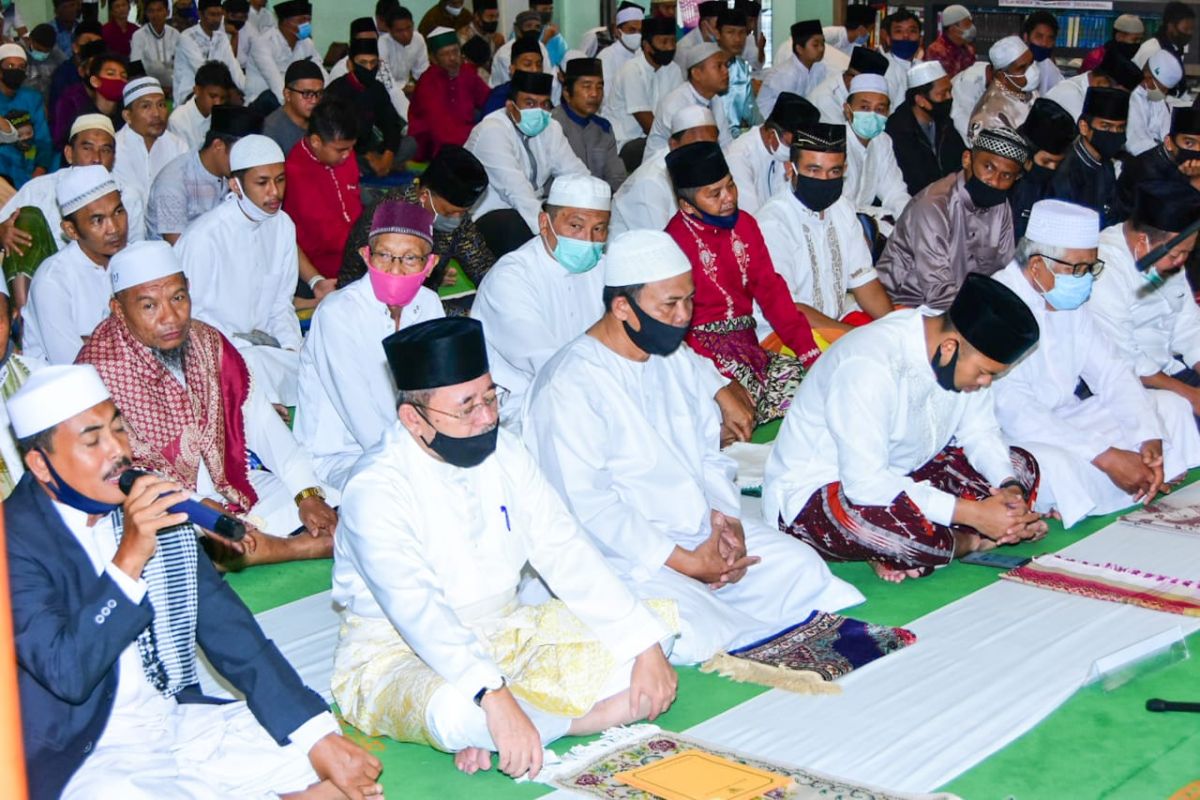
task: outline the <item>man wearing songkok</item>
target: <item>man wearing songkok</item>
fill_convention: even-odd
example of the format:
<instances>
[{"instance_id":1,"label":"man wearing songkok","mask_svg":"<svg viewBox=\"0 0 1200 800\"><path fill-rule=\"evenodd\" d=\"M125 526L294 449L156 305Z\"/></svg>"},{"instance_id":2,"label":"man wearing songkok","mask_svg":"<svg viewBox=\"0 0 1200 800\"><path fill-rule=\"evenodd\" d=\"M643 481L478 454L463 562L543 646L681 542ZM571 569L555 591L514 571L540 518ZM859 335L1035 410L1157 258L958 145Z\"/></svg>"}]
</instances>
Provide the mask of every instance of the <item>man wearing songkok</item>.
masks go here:
<instances>
[{"instance_id":1,"label":"man wearing songkok","mask_svg":"<svg viewBox=\"0 0 1200 800\"><path fill-rule=\"evenodd\" d=\"M105 167L97 165L64 169L57 185L57 198L62 220L61 231L71 243L41 263L30 284L28 301L24 309L24 354L55 364L71 363L96 326L108 313L108 301L111 291L108 273L109 259L127 245L127 217L117 185Z\"/></svg>"},{"instance_id":2,"label":"man wearing songkok","mask_svg":"<svg viewBox=\"0 0 1200 800\"><path fill-rule=\"evenodd\" d=\"M599 114L605 90L605 84L599 58L576 58L567 61L564 72L562 104L554 109L551 116L561 127L573 151L588 167L591 174L606 181L615 193L628 175L619 156L611 123Z\"/></svg>"},{"instance_id":3,"label":"man wearing songkok","mask_svg":"<svg viewBox=\"0 0 1200 800\"><path fill-rule=\"evenodd\" d=\"M1029 507L1038 494L1038 465L1027 451L1006 448L994 415L992 383L1038 341L1038 327L1028 309L1012 292L988 277L970 274L945 314L923 308L902 310L845 335L817 363L796 394L766 465L762 508L767 522L806 542L830 560L868 561L881 579L894 582L925 575L966 553L1044 535L1047 526Z\"/></svg>"},{"instance_id":4,"label":"man wearing songkok","mask_svg":"<svg viewBox=\"0 0 1200 800\"><path fill-rule=\"evenodd\" d=\"M766 60L766 38L761 26L762 10L762 3L758 0L735 0L734 7L746 11L748 33L744 50L742 56L751 67L753 77L757 80L761 80L764 64Z\"/></svg>"},{"instance_id":5,"label":"man wearing songkok","mask_svg":"<svg viewBox=\"0 0 1200 800\"><path fill-rule=\"evenodd\" d=\"M967 148L950 118L954 90L945 69L936 61L926 61L915 65L908 72L908 89L904 96L904 103L892 113L883 129L892 139L892 148L909 194L915 197L928 185L962 168L963 154Z\"/></svg>"},{"instance_id":6,"label":"man wearing songkok","mask_svg":"<svg viewBox=\"0 0 1200 800\"><path fill-rule=\"evenodd\" d=\"M199 150L210 127L212 110L217 106L229 104L230 93L235 89L227 68L220 62L205 62L196 73L195 92L186 103L177 103L168 118L168 130L184 140L190 150Z\"/></svg>"},{"instance_id":7,"label":"man wearing songkok","mask_svg":"<svg viewBox=\"0 0 1200 800\"><path fill-rule=\"evenodd\" d=\"M112 284L111 315L99 325L77 357L77 363L94 365L122 411L136 466L168 477L204 498L207 504L245 518L252 528L244 541L214 548L214 557L233 567L330 556L337 517L326 501L310 460L252 378L233 344L215 329L192 318L186 278L171 246L163 242L140 242L126 249L113 260L110 271ZM248 451L261 460L261 468L250 469ZM305 536L288 536L300 527L307 529Z\"/></svg>"},{"instance_id":8,"label":"man wearing songkok","mask_svg":"<svg viewBox=\"0 0 1200 800\"><path fill-rule=\"evenodd\" d=\"M553 75L554 64L548 51L542 40L542 23L537 13L531 9L515 14L513 25L513 37L495 50L488 84L494 88L509 79L512 73L511 66L515 58L516 41L523 40L527 43L535 43L542 57L542 71L548 75Z\"/></svg>"},{"instance_id":9,"label":"man wearing songkok","mask_svg":"<svg viewBox=\"0 0 1200 800\"><path fill-rule=\"evenodd\" d=\"M1180 107L1173 111L1170 131L1158 146L1134 158L1125 161L1118 183L1118 193L1122 217L1132 213L1136 202L1136 187L1142 183L1150 181L1163 181L1180 184L1200 192L1200 107Z\"/></svg>"},{"instance_id":10,"label":"man wearing songkok","mask_svg":"<svg viewBox=\"0 0 1200 800\"><path fill-rule=\"evenodd\" d=\"M969 147L980 130L1001 127L1018 128L1028 115L1040 80L1040 68L1034 59L1033 53L1018 36L1009 36L998 41L989 50L989 63L978 65L954 77L952 117L956 128ZM974 77L983 78L972 83Z\"/></svg>"},{"instance_id":11,"label":"man wearing songkok","mask_svg":"<svg viewBox=\"0 0 1200 800\"><path fill-rule=\"evenodd\" d=\"M846 163L846 127L815 122L796 130L792 148L795 177L788 190L777 194L756 215L776 270L787 282L791 297L810 325L828 340L852 327L842 319L852 310L847 294L868 319L877 319L893 311L892 303L878 278L852 201L843 191L843 176ZM760 316L758 336L764 339L771 329Z\"/></svg>"},{"instance_id":12,"label":"man wearing songkok","mask_svg":"<svg viewBox=\"0 0 1200 800\"><path fill-rule=\"evenodd\" d=\"M819 113L810 102L788 91L780 95L770 116L762 125L752 127L731 144L725 154L730 171L739 192L738 202L739 210L756 215L760 207L787 185L793 173L790 164L790 151L795 130L818 119Z\"/></svg>"},{"instance_id":13,"label":"man wearing songkok","mask_svg":"<svg viewBox=\"0 0 1200 800\"><path fill-rule=\"evenodd\" d=\"M862 74L854 78L837 124L846 128L845 192L853 207L860 213L879 218L898 219L911 200L896 158L894 144L886 129L890 108L886 79L876 74ZM884 231L890 231L890 221Z\"/></svg>"},{"instance_id":14,"label":"man wearing songkok","mask_svg":"<svg viewBox=\"0 0 1200 800\"><path fill-rule=\"evenodd\" d=\"M380 443L360 460L342 498L343 521L334 546L333 601L344 610L331 687L343 716L362 732L453 751L457 767L467 773L490 768L492 751L499 751L501 771L515 778L540 772L544 744L566 735L585 735L662 713L674 699L676 678L663 653L677 628L674 602L653 602L658 618L624 585L566 508L517 437L497 424L505 390L491 379L482 328L474 319L428 320L390 335L383 345L399 393L397 417ZM527 563L557 597L537 606L521 604L516 591Z\"/></svg>"},{"instance_id":15,"label":"man wearing songkok","mask_svg":"<svg viewBox=\"0 0 1200 800\"><path fill-rule=\"evenodd\" d=\"M379 761L345 737L322 698L304 684L200 549L185 515L167 510L188 496L186 488L168 478L148 474L135 480L126 497L116 483L134 456L126 431L127 422L93 367L68 365L44 368L6 403L29 470L4 506L23 735L31 797L93 798L242 797L322 798L365 791L368 798L382 797ZM246 700L226 705L202 696L197 688L196 647Z\"/></svg>"},{"instance_id":16,"label":"man wearing songkok","mask_svg":"<svg viewBox=\"0 0 1200 800\"><path fill-rule=\"evenodd\" d=\"M681 633L672 653L674 663L693 663L767 637L806 618L815 609L831 612L861 601L860 593L834 576L811 548L755 520L742 520L732 461L719 451L720 423L709 366L683 343L691 319L693 287L689 262L668 234L658 231L630 231L611 243L605 261L605 315L582 335L570 342L538 373L525 408L523 434L538 463L607 560L641 598L667 597L678 601Z\"/></svg>"},{"instance_id":17,"label":"man wearing songkok","mask_svg":"<svg viewBox=\"0 0 1200 800\"><path fill-rule=\"evenodd\" d=\"M130 61L141 61L147 75L157 78L165 88L173 88L174 62L181 32L166 23L169 12L167 0L147 0L143 4L145 22L134 32L131 42Z\"/></svg>"},{"instance_id":18,"label":"man wearing songkok","mask_svg":"<svg viewBox=\"0 0 1200 800\"><path fill-rule=\"evenodd\" d=\"M648 159L668 149L671 122L680 109L693 105L709 108L716 120L722 147L729 146L733 141L724 95L729 86L728 55L715 44L706 43L690 49L678 50L678 62L685 81L662 98L654 111L654 122L648 135L644 157Z\"/></svg>"},{"instance_id":19,"label":"man wearing songkok","mask_svg":"<svg viewBox=\"0 0 1200 800\"><path fill-rule=\"evenodd\" d=\"M752 68L743 56L747 37L747 20L745 11L738 9L721 9L717 19L717 44L728 55L729 87L723 98L723 103L730 128L736 135L747 128L761 122L763 117L758 110L754 86L751 78Z\"/></svg>"},{"instance_id":20,"label":"man wearing songkok","mask_svg":"<svg viewBox=\"0 0 1200 800\"><path fill-rule=\"evenodd\" d=\"M499 32L499 15L498 0L473 0L469 25L460 29L467 42L477 38L479 44L472 47L477 49L481 44L482 63L489 63L498 47L506 41L505 35ZM432 33L433 28L427 29Z\"/></svg>"},{"instance_id":21,"label":"man wearing songkok","mask_svg":"<svg viewBox=\"0 0 1200 800\"><path fill-rule=\"evenodd\" d=\"M499 259L479 287L471 315L482 322L487 333L489 360L498 381L512 393L513 401L501 416L506 424L519 430L521 406L527 388L543 365L561 347L584 331L602 315L603 270L597 269L608 234L612 192L604 181L589 175L562 177L555 181L538 220L539 234L517 249Z\"/></svg>"},{"instance_id":22,"label":"man wearing songkok","mask_svg":"<svg viewBox=\"0 0 1200 800\"><path fill-rule=\"evenodd\" d=\"M1104 279L1095 284L1089 305L1098 327L1104 330L1125 359L1132 363L1143 384L1151 389L1168 391L1183 397L1200 417L1200 313L1184 269L1196 247L1196 233L1175 244L1170 250L1143 270L1136 263L1158 247L1167 243L1200 217L1200 194L1183 182L1148 181L1138 186L1136 205L1129 219L1100 232L1099 257L1106 264Z\"/></svg>"},{"instance_id":23,"label":"man wearing songkok","mask_svg":"<svg viewBox=\"0 0 1200 800\"><path fill-rule=\"evenodd\" d=\"M1042 333L1037 349L996 383L996 415L1007 441L1032 452L1041 467L1042 483L1034 508L1041 513L1057 512L1068 529L1085 516L1109 514L1139 501L1151 503L1167 476L1174 481L1200 462L1200 439L1189 402L1171 392L1151 392L1141 385L1133 362L1120 353L1100 326L1096 325L1087 302L1098 267L1099 217L1094 210L1059 200L1044 200L1036 204L1013 261L994 277L1014 291L1031 310ZM1089 392L1078 391L1081 380Z\"/></svg>"},{"instance_id":24,"label":"man wearing songkok","mask_svg":"<svg viewBox=\"0 0 1200 800\"><path fill-rule=\"evenodd\" d=\"M1130 60L1136 55L1145 33L1145 26L1141 18L1135 14L1121 14L1112 22L1112 37L1102 45L1092 49L1082 61L1079 72L1085 72L1096 68L1110 51L1117 51Z\"/></svg>"},{"instance_id":25,"label":"man wearing songkok","mask_svg":"<svg viewBox=\"0 0 1200 800\"><path fill-rule=\"evenodd\" d=\"M311 5L307 0L283 0L273 6L279 25L254 37L251 47L246 80L246 97L248 103L258 102L266 109L284 101L285 74L292 63L303 60L312 61L321 72L323 81L328 82L312 39Z\"/></svg>"},{"instance_id":26,"label":"man wearing songkok","mask_svg":"<svg viewBox=\"0 0 1200 800\"><path fill-rule=\"evenodd\" d=\"M122 182L135 188L142 197L148 197L153 180L165 165L188 150L187 142L167 129L168 118L164 90L154 78L142 77L128 81L123 92L124 108L122 115L126 123L116 134L113 172Z\"/></svg>"},{"instance_id":27,"label":"man wearing songkok","mask_svg":"<svg viewBox=\"0 0 1200 800\"><path fill-rule=\"evenodd\" d=\"M232 106L215 106L212 111L212 126L206 133L201 147L178 156L164 167L152 184L147 212L148 239L162 239L173 245L192 221L219 205L228 192L228 179L230 175L230 150L242 136L261 133L262 119L257 113L245 108Z\"/></svg>"},{"instance_id":28,"label":"man wearing songkok","mask_svg":"<svg viewBox=\"0 0 1200 800\"><path fill-rule=\"evenodd\" d=\"M636 4L623 0L619 7L613 20L613 40L610 45L591 53L584 52L590 57L596 57L600 60L606 87L611 87L621 69L630 61L641 57L643 36L642 32L644 9Z\"/></svg>"},{"instance_id":29,"label":"man wearing songkok","mask_svg":"<svg viewBox=\"0 0 1200 800\"><path fill-rule=\"evenodd\" d=\"M757 425L782 417L796 388L819 353L811 329L789 297L787 285L777 272L755 219L737 209L738 192L718 144L697 141L670 152L666 163L680 209L665 228L691 263L695 292L693 321L686 340L693 350L711 361L725 379L735 380L747 391ZM753 310L756 303L792 355L783 355L760 347Z\"/></svg>"},{"instance_id":30,"label":"man wearing songkok","mask_svg":"<svg viewBox=\"0 0 1200 800\"><path fill-rule=\"evenodd\" d=\"M660 100L683 82L683 77L678 65L673 62L676 56L675 21L651 16L643 22L639 54L621 67L610 84L606 82L603 113L612 123L619 153L629 172L633 172L643 161L646 138L653 127L655 111Z\"/></svg>"},{"instance_id":31,"label":"man wearing songkok","mask_svg":"<svg viewBox=\"0 0 1200 800\"><path fill-rule=\"evenodd\" d=\"M1035 100L1029 115L1018 131L1031 146L1032 156L1026 164L1025 174L1014 186L1010 193L1009 200L1013 215L1015 238L1019 240L1024 234L1032 207L1037 201L1054 197L1053 180L1057 170L1066 156L1075 138L1076 130L1075 122L1069 113L1056 103L1043 97Z\"/></svg>"},{"instance_id":32,"label":"man wearing songkok","mask_svg":"<svg viewBox=\"0 0 1200 800\"><path fill-rule=\"evenodd\" d=\"M313 458L319 479L332 486L343 489L356 461L382 438L395 419L395 395L384 351L375 345L393 332L444 314L436 293L422 285L438 261L433 252L435 214L420 206L392 199L377 205L369 220L369 238L356 254L369 275L329 295L317 308L300 354L299 395L296 416L296 434Z\"/></svg>"},{"instance_id":33,"label":"man wearing songkok","mask_svg":"<svg viewBox=\"0 0 1200 800\"><path fill-rule=\"evenodd\" d=\"M228 35L224 29L224 11L219 0L197 0L199 11L198 23L184 30L179 36L174 61L172 87L174 96L180 104L193 93L196 72L206 62L219 61L227 67L234 83L240 91L247 86L246 76L234 52Z\"/></svg>"},{"instance_id":34,"label":"man wearing songkok","mask_svg":"<svg viewBox=\"0 0 1200 800\"><path fill-rule=\"evenodd\" d=\"M395 110L386 87L378 78L380 59L378 55L378 41L361 37L350 42L351 72L331 82L326 91L327 100L339 100L357 120L358 135L354 150L358 159L351 159L363 177L387 178L395 170L403 170L405 163L416 153L416 143L412 138L402 135L405 122Z\"/></svg>"},{"instance_id":35,"label":"man wearing songkok","mask_svg":"<svg viewBox=\"0 0 1200 800\"><path fill-rule=\"evenodd\" d=\"M778 53L776 64L766 72L758 96L759 108L764 117L769 117L779 96L783 91L803 96L822 83L826 75L826 67L822 62L825 50L824 36L819 20L812 19L795 22L790 28L790 57Z\"/></svg>"},{"instance_id":36,"label":"man wearing songkok","mask_svg":"<svg viewBox=\"0 0 1200 800\"><path fill-rule=\"evenodd\" d=\"M628 230L640 229L663 230L677 210L674 190L666 166L666 157L668 153L684 145L700 141L716 143L719 136L717 121L710 110L702 106L688 106L677 111L672 121L672 133L666 150L646 160L626 180L613 198L610 234L615 235Z\"/></svg>"},{"instance_id":37,"label":"man wearing songkok","mask_svg":"<svg viewBox=\"0 0 1200 800\"><path fill-rule=\"evenodd\" d=\"M587 166L574 154L559 124L552 119L550 99L552 80L550 75L518 72L512 78L512 94L505 107L486 116L472 131L465 146L484 164L490 183L473 216L494 254L500 256L517 248L538 230L541 207L552 181L567 175L589 175Z\"/></svg>"},{"instance_id":38,"label":"man wearing songkok","mask_svg":"<svg viewBox=\"0 0 1200 800\"><path fill-rule=\"evenodd\" d=\"M384 37L376 26L376 20L370 17L361 17L353 20L350 26L350 40L368 39L376 42L380 57L376 78L383 87L393 108L401 118L407 118L409 114L409 101L404 92L404 82L394 77L385 54L388 50L388 41L397 41L386 34L387 26L383 27ZM328 77L331 82L351 72L353 68L352 57L348 54L329 68ZM405 55L400 56L402 68L411 69L410 58ZM422 55L423 65L417 70L422 74L429 67L427 55ZM421 53L425 51L422 39ZM411 18L408 26L411 33ZM404 49L398 43L397 48Z\"/></svg>"},{"instance_id":39,"label":"man wearing songkok","mask_svg":"<svg viewBox=\"0 0 1200 800\"><path fill-rule=\"evenodd\" d=\"M265 136L252 134L239 140L230 151L231 190L222 203L193 222L178 241L178 258L188 278L194 316L216 328L236 346L270 402L290 406L296 403L296 375L302 334L292 301L298 278L297 234L293 221L281 210L285 186L284 156L276 144Z\"/></svg>"},{"instance_id":40,"label":"man wearing songkok","mask_svg":"<svg viewBox=\"0 0 1200 800\"><path fill-rule=\"evenodd\" d=\"M1037 85L1027 84L1029 92L1037 92L1039 96L1043 96L1058 83L1063 80L1063 76L1053 57L1054 48L1059 32L1059 22L1054 14L1044 9L1028 14L1022 24L1022 38L1033 54L1038 67L1039 80Z\"/></svg>"},{"instance_id":41,"label":"man wearing songkok","mask_svg":"<svg viewBox=\"0 0 1200 800\"><path fill-rule=\"evenodd\" d=\"M269 113L264 119L263 134L275 141L284 153L288 153L306 133L309 118L324 94L325 80L320 67L311 61L298 61L289 65L285 74L282 106Z\"/></svg>"},{"instance_id":42,"label":"man wearing songkok","mask_svg":"<svg viewBox=\"0 0 1200 800\"><path fill-rule=\"evenodd\" d=\"M1129 93L1133 91L1140 85L1144 78L1143 70L1126 57L1114 50L1106 55L1103 62L1093 69L1062 81L1045 96L1058 103L1070 112L1076 121L1081 114L1088 88L1113 88Z\"/></svg>"},{"instance_id":43,"label":"man wearing songkok","mask_svg":"<svg viewBox=\"0 0 1200 800\"><path fill-rule=\"evenodd\" d=\"M527 72L536 74L544 72L544 55L538 41L531 37L522 37L513 41L509 54L510 58L508 80L500 83L491 88L483 105L482 114L484 116L503 107L512 93L511 78L516 72ZM557 83L557 75L555 75L556 82L552 87L552 100L561 87Z\"/></svg>"},{"instance_id":44,"label":"man wearing songkok","mask_svg":"<svg viewBox=\"0 0 1200 800\"><path fill-rule=\"evenodd\" d=\"M886 57L889 65L885 77L889 86L889 96L893 108L899 108L904 101L908 86L908 74L914 65L921 62L915 58L921 46L922 30L922 20L906 8L901 7L881 20L880 35L880 50Z\"/></svg>"},{"instance_id":45,"label":"man wearing songkok","mask_svg":"<svg viewBox=\"0 0 1200 800\"><path fill-rule=\"evenodd\" d=\"M850 84L857 75L864 74L872 74L882 78L887 69L887 60L883 55L865 47L855 47L852 51L847 69L842 72L829 72L820 85L810 89L806 97L819 109L821 121L831 124L841 124L844 116L844 106L848 98Z\"/></svg>"},{"instance_id":46,"label":"man wearing songkok","mask_svg":"<svg viewBox=\"0 0 1200 800\"><path fill-rule=\"evenodd\" d=\"M706 43L715 43L717 36L716 26L718 17L722 9L727 8L727 3L720 0L703 0L696 4L697 25L685 34L679 41L679 50L688 49Z\"/></svg>"},{"instance_id":47,"label":"man wearing songkok","mask_svg":"<svg viewBox=\"0 0 1200 800\"><path fill-rule=\"evenodd\" d=\"M387 63L388 74L395 80L400 96L411 90L415 83L430 66L429 58L431 51L425 33L415 32L411 11L396 4L394 9L386 13L384 18L385 28L379 32L379 55L382 61ZM436 30L426 31L431 38ZM406 108L396 110L403 115Z\"/></svg>"},{"instance_id":48,"label":"man wearing songkok","mask_svg":"<svg viewBox=\"0 0 1200 800\"><path fill-rule=\"evenodd\" d=\"M1167 94L1183 80L1183 70L1179 61L1171 53L1161 50L1149 58L1145 65L1143 82L1131 93L1127 133L1127 151L1136 156L1159 145L1169 133L1171 122L1171 107L1167 101Z\"/></svg>"},{"instance_id":49,"label":"man wearing songkok","mask_svg":"<svg viewBox=\"0 0 1200 800\"><path fill-rule=\"evenodd\" d=\"M1030 156L1027 142L1014 130L1002 128L982 131L976 138L972 150L964 152L961 172L944 177L916 196L901 216L876 266L885 289L897 305L914 307L924 305L939 311L949 307L967 274L975 272L990 276L1010 261L1014 251L1012 212L1007 200L1011 187L1019 179Z\"/></svg>"},{"instance_id":50,"label":"man wearing songkok","mask_svg":"<svg viewBox=\"0 0 1200 800\"><path fill-rule=\"evenodd\" d=\"M0 82L0 116L12 111L22 111L28 113L33 131L32 140L37 154L34 160L33 177L45 174L53 165L54 155L51 137L46 118L45 102L41 94L35 89L22 85L25 81L28 59L24 49L20 44L10 43L0 44L0 68L3 72L4 80Z\"/></svg>"},{"instance_id":51,"label":"man wearing songkok","mask_svg":"<svg viewBox=\"0 0 1200 800\"><path fill-rule=\"evenodd\" d=\"M436 156L444 145L462 146L467 140L488 95L488 87L473 68L464 67L462 52L456 36L452 30L435 32L428 40L433 62L417 81L410 108L408 133L417 141L416 160L426 160Z\"/></svg>"},{"instance_id":52,"label":"man wearing songkok","mask_svg":"<svg viewBox=\"0 0 1200 800\"><path fill-rule=\"evenodd\" d=\"M1118 200L1114 159L1125 147L1130 95L1120 90L1105 88L1089 88L1087 93L1082 113L1077 123L1078 134L1068 155L1056 172L1054 180L1055 197L1094 209L1099 215L1103 228L1120 220L1121 211Z\"/></svg>"},{"instance_id":53,"label":"man wearing songkok","mask_svg":"<svg viewBox=\"0 0 1200 800\"><path fill-rule=\"evenodd\" d=\"M976 63L976 50L972 43L977 38L977 29L974 24L971 12L962 5L955 4L947 7L941 12L941 34L926 48L925 57L926 62L936 61L940 63L949 77L953 78Z\"/></svg>"}]
</instances>

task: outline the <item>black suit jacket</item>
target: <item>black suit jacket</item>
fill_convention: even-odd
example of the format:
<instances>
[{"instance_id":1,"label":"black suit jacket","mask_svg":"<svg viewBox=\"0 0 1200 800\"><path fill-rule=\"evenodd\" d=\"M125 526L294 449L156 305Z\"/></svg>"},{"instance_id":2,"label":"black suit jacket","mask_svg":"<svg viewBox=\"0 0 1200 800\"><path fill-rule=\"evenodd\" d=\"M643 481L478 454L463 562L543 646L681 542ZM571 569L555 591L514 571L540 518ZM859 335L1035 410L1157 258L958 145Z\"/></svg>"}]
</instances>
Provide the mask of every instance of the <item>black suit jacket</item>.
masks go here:
<instances>
[{"instance_id":1,"label":"black suit jacket","mask_svg":"<svg viewBox=\"0 0 1200 800\"><path fill-rule=\"evenodd\" d=\"M899 106L887 121L885 128L892 140L894 153L910 195L914 197L931 183L962 169L962 155L966 148L964 143L950 119L935 123L935 142L931 144L914 116L910 102L905 102Z\"/></svg>"}]
</instances>

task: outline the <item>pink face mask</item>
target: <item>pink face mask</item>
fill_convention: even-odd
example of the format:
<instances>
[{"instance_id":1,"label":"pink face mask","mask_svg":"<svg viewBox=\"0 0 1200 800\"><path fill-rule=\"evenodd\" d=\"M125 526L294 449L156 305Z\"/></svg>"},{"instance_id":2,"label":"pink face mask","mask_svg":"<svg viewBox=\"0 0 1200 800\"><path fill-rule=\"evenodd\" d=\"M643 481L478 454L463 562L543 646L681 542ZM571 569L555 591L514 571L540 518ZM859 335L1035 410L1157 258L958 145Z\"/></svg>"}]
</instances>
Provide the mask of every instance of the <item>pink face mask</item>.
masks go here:
<instances>
[{"instance_id":1,"label":"pink face mask","mask_svg":"<svg viewBox=\"0 0 1200 800\"><path fill-rule=\"evenodd\" d=\"M408 305L414 298L437 262L437 254L430 254L424 269L420 272L408 275L391 274L373 267L369 261L369 252L364 248L362 252L367 265L369 278L374 294L378 300L388 306L401 307Z\"/></svg>"}]
</instances>

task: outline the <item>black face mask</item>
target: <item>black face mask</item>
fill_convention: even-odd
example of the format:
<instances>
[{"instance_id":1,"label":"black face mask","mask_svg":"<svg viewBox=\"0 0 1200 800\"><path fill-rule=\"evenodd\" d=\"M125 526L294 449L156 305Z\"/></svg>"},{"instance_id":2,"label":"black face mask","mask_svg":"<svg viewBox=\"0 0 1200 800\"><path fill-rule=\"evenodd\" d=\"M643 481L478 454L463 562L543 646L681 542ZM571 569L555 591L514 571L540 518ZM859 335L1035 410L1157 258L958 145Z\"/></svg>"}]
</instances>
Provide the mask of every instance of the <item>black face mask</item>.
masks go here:
<instances>
[{"instance_id":1,"label":"black face mask","mask_svg":"<svg viewBox=\"0 0 1200 800\"><path fill-rule=\"evenodd\" d=\"M552 17L552 12L539 12L539 16L540 20L543 25L547 25L551 23Z\"/></svg>"},{"instance_id":2,"label":"black face mask","mask_svg":"<svg viewBox=\"0 0 1200 800\"><path fill-rule=\"evenodd\" d=\"M1126 143L1126 132L1099 131L1093 129L1090 141L1092 146L1099 154L1102 160L1107 161L1113 159L1124 147Z\"/></svg>"},{"instance_id":3,"label":"black face mask","mask_svg":"<svg viewBox=\"0 0 1200 800\"><path fill-rule=\"evenodd\" d=\"M797 175L794 191L795 196L804 206L817 213L824 211L842 196L844 184L843 178L827 179L818 179L803 175Z\"/></svg>"},{"instance_id":4,"label":"black face mask","mask_svg":"<svg viewBox=\"0 0 1200 800\"><path fill-rule=\"evenodd\" d=\"M654 318L642 310L632 298L627 298L640 324L640 330L635 330L626 322L622 323L629 338L637 347L647 354L663 356L670 355L681 345L691 325L679 327L664 323Z\"/></svg>"},{"instance_id":5,"label":"black face mask","mask_svg":"<svg viewBox=\"0 0 1200 800\"><path fill-rule=\"evenodd\" d=\"M487 432L473 436L463 437L451 437L436 431L432 439L422 442L446 462L454 467L467 468L476 467L489 457L496 449L499 426L498 424Z\"/></svg>"},{"instance_id":6,"label":"black face mask","mask_svg":"<svg viewBox=\"0 0 1200 800\"><path fill-rule=\"evenodd\" d=\"M1192 160L1200 160L1200 150L1193 150L1182 148L1175 141L1175 152L1174 159L1177 164L1181 165Z\"/></svg>"},{"instance_id":7,"label":"black face mask","mask_svg":"<svg viewBox=\"0 0 1200 800\"><path fill-rule=\"evenodd\" d=\"M541 35L541 30L540 29L536 30L523 31L520 35L521 38L529 40L536 40L540 39Z\"/></svg>"},{"instance_id":8,"label":"black face mask","mask_svg":"<svg viewBox=\"0 0 1200 800\"><path fill-rule=\"evenodd\" d=\"M27 76L24 69L4 69L0 71L0 79L7 88L14 90L20 89Z\"/></svg>"},{"instance_id":9,"label":"black face mask","mask_svg":"<svg viewBox=\"0 0 1200 800\"><path fill-rule=\"evenodd\" d=\"M952 110L952 99L935 102L926 98L931 105L931 107L928 112L933 119L938 122L943 122L949 120Z\"/></svg>"},{"instance_id":10,"label":"black face mask","mask_svg":"<svg viewBox=\"0 0 1200 800\"><path fill-rule=\"evenodd\" d=\"M659 66L665 66L673 62L677 51L673 49L660 50L655 48L651 45L651 56L654 62Z\"/></svg>"},{"instance_id":11,"label":"black face mask","mask_svg":"<svg viewBox=\"0 0 1200 800\"><path fill-rule=\"evenodd\" d=\"M1119 42L1114 40L1113 45L1117 53L1130 60L1132 60L1140 48L1140 44L1128 42Z\"/></svg>"},{"instance_id":12,"label":"black face mask","mask_svg":"<svg viewBox=\"0 0 1200 800\"><path fill-rule=\"evenodd\" d=\"M378 71L378 67L372 70L369 70L356 63L353 67L353 72L356 79L362 84L367 85L375 81Z\"/></svg>"},{"instance_id":13,"label":"black face mask","mask_svg":"<svg viewBox=\"0 0 1200 800\"><path fill-rule=\"evenodd\" d=\"M986 184L973 175L966 182L967 191L973 203L977 208L984 209L995 207L1005 202L1008 196L1007 191L997 189Z\"/></svg>"},{"instance_id":14,"label":"black face mask","mask_svg":"<svg viewBox=\"0 0 1200 800\"><path fill-rule=\"evenodd\" d=\"M956 366L960 350L956 347L954 354L950 358L949 363L943 366L939 363L941 354L940 349L936 351L931 361L931 366L938 384L945 390L955 392L959 391L955 384L955 374Z\"/></svg>"},{"instance_id":15,"label":"black face mask","mask_svg":"<svg viewBox=\"0 0 1200 800\"><path fill-rule=\"evenodd\" d=\"M498 19L493 21L481 21L479 24L479 29L483 32L491 34L496 32L498 29Z\"/></svg>"},{"instance_id":16,"label":"black face mask","mask_svg":"<svg viewBox=\"0 0 1200 800\"><path fill-rule=\"evenodd\" d=\"M246 20L240 20L226 19L226 23L232 27L233 27L235 31L240 31L246 25Z\"/></svg>"},{"instance_id":17,"label":"black face mask","mask_svg":"<svg viewBox=\"0 0 1200 800\"><path fill-rule=\"evenodd\" d=\"M1026 176L1025 180L1034 182L1040 184L1048 183L1053 180L1056 170L1040 165L1035 162Z\"/></svg>"}]
</instances>

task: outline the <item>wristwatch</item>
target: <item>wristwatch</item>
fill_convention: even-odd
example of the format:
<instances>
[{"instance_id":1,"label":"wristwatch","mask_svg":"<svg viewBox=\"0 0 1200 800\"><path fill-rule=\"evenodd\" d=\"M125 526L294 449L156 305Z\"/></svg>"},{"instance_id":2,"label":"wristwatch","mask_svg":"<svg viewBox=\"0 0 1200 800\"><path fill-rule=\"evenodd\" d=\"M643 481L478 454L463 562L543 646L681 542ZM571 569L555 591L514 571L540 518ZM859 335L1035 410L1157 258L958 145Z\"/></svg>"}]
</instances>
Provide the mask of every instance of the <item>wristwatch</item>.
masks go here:
<instances>
[{"instance_id":1,"label":"wristwatch","mask_svg":"<svg viewBox=\"0 0 1200 800\"><path fill-rule=\"evenodd\" d=\"M314 496L323 500L326 499L326 495L322 488L315 486L301 490L295 497L294 501L297 506L304 500Z\"/></svg>"},{"instance_id":2,"label":"wristwatch","mask_svg":"<svg viewBox=\"0 0 1200 800\"><path fill-rule=\"evenodd\" d=\"M505 676L501 676L498 684L492 685L486 685L479 690L475 695L473 699L475 704L481 707L482 701L487 694L498 691L506 687L507 684Z\"/></svg>"}]
</instances>

